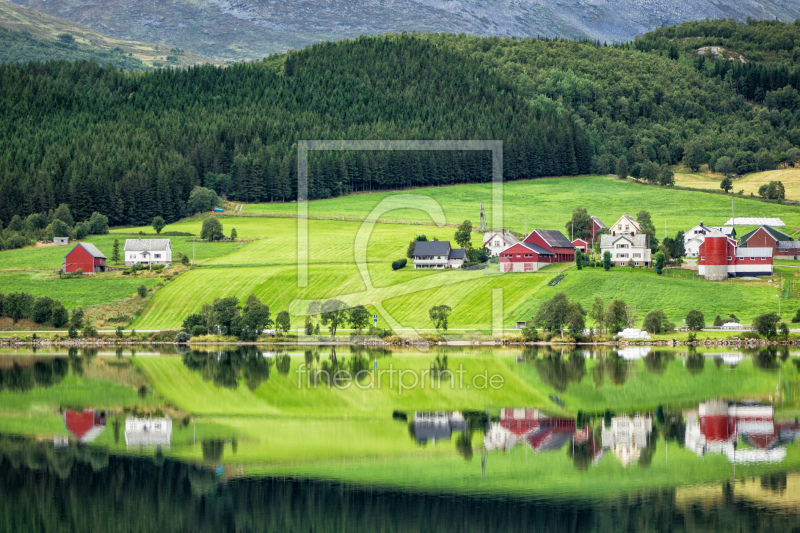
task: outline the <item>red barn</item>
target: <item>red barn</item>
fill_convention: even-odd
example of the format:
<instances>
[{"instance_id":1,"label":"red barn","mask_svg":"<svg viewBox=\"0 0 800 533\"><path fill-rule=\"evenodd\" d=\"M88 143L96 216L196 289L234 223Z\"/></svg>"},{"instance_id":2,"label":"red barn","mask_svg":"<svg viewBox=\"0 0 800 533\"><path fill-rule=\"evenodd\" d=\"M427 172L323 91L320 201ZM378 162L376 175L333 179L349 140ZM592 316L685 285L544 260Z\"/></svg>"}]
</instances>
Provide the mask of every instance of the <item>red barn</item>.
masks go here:
<instances>
[{"instance_id":1,"label":"red barn","mask_svg":"<svg viewBox=\"0 0 800 533\"><path fill-rule=\"evenodd\" d=\"M778 248L779 243L788 243L793 242L793 239L785 233L769 225L764 225L742 236L740 242L740 247L767 248L772 248L773 252L773 256L779 255Z\"/></svg>"},{"instance_id":2,"label":"red barn","mask_svg":"<svg viewBox=\"0 0 800 533\"><path fill-rule=\"evenodd\" d=\"M582 239L576 239L572 241L573 246L577 249L581 249L581 250L584 254L588 254L590 246L588 242Z\"/></svg>"},{"instance_id":3,"label":"red barn","mask_svg":"<svg viewBox=\"0 0 800 533\"><path fill-rule=\"evenodd\" d=\"M773 271L773 249L769 247L736 247L736 241L713 229L707 236L699 248L698 257L698 274L710 280L723 280L731 276L760 276L771 275Z\"/></svg>"},{"instance_id":4,"label":"red barn","mask_svg":"<svg viewBox=\"0 0 800 533\"><path fill-rule=\"evenodd\" d=\"M555 255L554 263L574 261L575 247L560 231L536 229L531 232L523 241L525 243L534 244L542 248Z\"/></svg>"},{"instance_id":5,"label":"red barn","mask_svg":"<svg viewBox=\"0 0 800 533\"><path fill-rule=\"evenodd\" d=\"M87 243L79 243L66 255L63 267L64 272L69 273L74 273L80 270L86 274L93 274L97 272L106 272L106 258L94 245Z\"/></svg>"},{"instance_id":6,"label":"red barn","mask_svg":"<svg viewBox=\"0 0 800 533\"><path fill-rule=\"evenodd\" d=\"M534 272L546 265L555 262L555 254L535 244L522 242L514 244L499 253L500 273L517 272Z\"/></svg>"}]
</instances>

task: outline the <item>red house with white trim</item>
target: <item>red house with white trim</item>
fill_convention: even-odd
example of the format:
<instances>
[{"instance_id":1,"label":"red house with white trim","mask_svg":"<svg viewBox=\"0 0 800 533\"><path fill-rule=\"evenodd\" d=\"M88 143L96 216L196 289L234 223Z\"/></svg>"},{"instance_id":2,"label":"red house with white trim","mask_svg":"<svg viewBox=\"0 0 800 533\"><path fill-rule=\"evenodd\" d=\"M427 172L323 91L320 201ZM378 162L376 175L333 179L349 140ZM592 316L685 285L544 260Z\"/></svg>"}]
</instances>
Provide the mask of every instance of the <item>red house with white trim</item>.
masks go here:
<instances>
[{"instance_id":1,"label":"red house with white trim","mask_svg":"<svg viewBox=\"0 0 800 533\"><path fill-rule=\"evenodd\" d=\"M529 243L521 242L513 245L500 252L499 256L500 268L501 273L516 272L534 272L551 263L555 262L555 255L547 250L537 245Z\"/></svg>"},{"instance_id":2,"label":"red house with white trim","mask_svg":"<svg viewBox=\"0 0 800 533\"><path fill-rule=\"evenodd\" d=\"M573 246L577 249L581 249L581 250L584 254L588 254L590 246L588 242L582 239L576 239L572 241Z\"/></svg>"},{"instance_id":3,"label":"red house with white trim","mask_svg":"<svg viewBox=\"0 0 800 533\"><path fill-rule=\"evenodd\" d=\"M62 267L64 272L69 273L74 273L80 270L85 274L93 274L97 272L105 272L107 267L106 264L106 256L93 245L89 243L78 243L65 257L65 261Z\"/></svg>"}]
</instances>

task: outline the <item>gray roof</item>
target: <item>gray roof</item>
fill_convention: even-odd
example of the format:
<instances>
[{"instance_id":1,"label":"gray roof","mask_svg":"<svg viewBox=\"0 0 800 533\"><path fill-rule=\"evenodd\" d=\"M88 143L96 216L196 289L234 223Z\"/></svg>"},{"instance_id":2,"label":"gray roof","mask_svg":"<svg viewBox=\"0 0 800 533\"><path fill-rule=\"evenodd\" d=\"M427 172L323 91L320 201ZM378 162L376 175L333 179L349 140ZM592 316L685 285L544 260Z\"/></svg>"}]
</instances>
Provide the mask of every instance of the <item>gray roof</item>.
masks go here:
<instances>
[{"instance_id":1,"label":"gray roof","mask_svg":"<svg viewBox=\"0 0 800 533\"><path fill-rule=\"evenodd\" d=\"M91 255L96 258L106 258L106 256L101 252L99 250L96 246L90 243L80 243L75 247L81 246Z\"/></svg>"},{"instance_id":2,"label":"gray roof","mask_svg":"<svg viewBox=\"0 0 800 533\"><path fill-rule=\"evenodd\" d=\"M600 244L600 248L609 248L613 247L614 243L623 239L631 241L633 246L644 248L648 247L647 238L647 234L637 234L633 236L626 234L614 235L601 235Z\"/></svg>"},{"instance_id":3,"label":"gray roof","mask_svg":"<svg viewBox=\"0 0 800 533\"><path fill-rule=\"evenodd\" d=\"M166 251L170 246L170 239L127 239L124 247L124 251Z\"/></svg>"},{"instance_id":4,"label":"gray roof","mask_svg":"<svg viewBox=\"0 0 800 533\"><path fill-rule=\"evenodd\" d=\"M590 216L590 219L594 221L601 229L606 229L607 227L598 217L594 216Z\"/></svg>"},{"instance_id":5,"label":"gray roof","mask_svg":"<svg viewBox=\"0 0 800 533\"><path fill-rule=\"evenodd\" d=\"M417 241L414 250L414 256L448 256L451 248L449 241Z\"/></svg>"},{"instance_id":6,"label":"gray roof","mask_svg":"<svg viewBox=\"0 0 800 533\"><path fill-rule=\"evenodd\" d=\"M778 241L776 247L780 250L795 250L800 249L800 241Z\"/></svg>"},{"instance_id":7,"label":"gray roof","mask_svg":"<svg viewBox=\"0 0 800 533\"><path fill-rule=\"evenodd\" d=\"M537 229L533 231L538 233L547 244L552 247L569 248L574 248L574 246L559 230L547 230Z\"/></svg>"},{"instance_id":8,"label":"gray roof","mask_svg":"<svg viewBox=\"0 0 800 533\"><path fill-rule=\"evenodd\" d=\"M556 255L551 252L533 243L528 243L524 242L520 245L524 246L540 255L547 255L551 256Z\"/></svg>"},{"instance_id":9,"label":"gray roof","mask_svg":"<svg viewBox=\"0 0 800 533\"><path fill-rule=\"evenodd\" d=\"M773 249L765 247L740 247L736 249L736 257L772 257L773 253Z\"/></svg>"},{"instance_id":10,"label":"gray roof","mask_svg":"<svg viewBox=\"0 0 800 533\"><path fill-rule=\"evenodd\" d=\"M466 260L467 255L466 250L467 249L451 249L449 255L449 259L461 259Z\"/></svg>"}]
</instances>

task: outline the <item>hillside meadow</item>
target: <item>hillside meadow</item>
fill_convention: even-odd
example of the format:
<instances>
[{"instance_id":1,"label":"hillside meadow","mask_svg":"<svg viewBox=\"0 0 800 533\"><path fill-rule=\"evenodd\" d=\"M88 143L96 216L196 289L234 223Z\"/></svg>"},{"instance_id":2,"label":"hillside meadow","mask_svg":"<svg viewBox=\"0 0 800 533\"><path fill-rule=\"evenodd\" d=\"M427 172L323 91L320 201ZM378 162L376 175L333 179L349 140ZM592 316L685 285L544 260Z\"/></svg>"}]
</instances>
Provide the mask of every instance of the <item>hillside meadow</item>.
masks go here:
<instances>
[{"instance_id":1,"label":"hillside meadow","mask_svg":"<svg viewBox=\"0 0 800 533\"><path fill-rule=\"evenodd\" d=\"M536 228L565 230L565 225L575 207L584 206L590 215L597 216L609 226L627 212L634 216L641 210L649 211L657 230L657 236L662 239L665 218L668 235L673 236L680 230L687 230L702 221L707 224L722 225L730 218L731 200L728 196L660 187L604 176L583 176L508 182L503 184L503 219L505 228L521 233L525 231L526 216L528 231ZM414 194L434 199L441 207L448 223L458 224L468 218L478 226L481 202L485 202L487 221L493 223L492 184L471 184L403 190L401 194ZM364 218L383 200L400 192L359 193L344 197L308 202L308 214L314 216ZM796 207L763 202L735 195L735 215L745 217L781 217L787 225L800 228L800 212ZM267 204L245 204L243 214L264 214L297 215L297 203L271 203ZM383 220L431 223L431 216L408 205L380 215Z\"/></svg>"},{"instance_id":2,"label":"hillside meadow","mask_svg":"<svg viewBox=\"0 0 800 533\"><path fill-rule=\"evenodd\" d=\"M784 169L772 170L752 173L733 180L733 192L743 191L744 196L752 194L757 196L759 187L772 181L779 181L784 185L786 199L800 200L800 168L786 168ZM677 172L674 177L676 185L686 187L701 189L718 189L723 176L718 174L712 175L706 174Z\"/></svg>"}]
</instances>

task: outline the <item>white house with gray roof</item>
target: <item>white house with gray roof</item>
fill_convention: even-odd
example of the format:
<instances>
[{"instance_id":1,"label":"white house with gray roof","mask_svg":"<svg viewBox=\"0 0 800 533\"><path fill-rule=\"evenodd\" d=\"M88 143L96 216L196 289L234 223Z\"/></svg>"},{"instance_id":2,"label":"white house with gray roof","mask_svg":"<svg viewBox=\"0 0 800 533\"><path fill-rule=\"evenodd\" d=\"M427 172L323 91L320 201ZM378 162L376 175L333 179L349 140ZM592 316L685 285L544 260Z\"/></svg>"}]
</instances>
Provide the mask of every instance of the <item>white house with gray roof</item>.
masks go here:
<instances>
[{"instance_id":1,"label":"white house with gray roof","mask_svg":"<svg viewBox=\"0 0 800 533\"><path fill-rule=\"evenodd\" d=\"M143 239L127 239L124 248L124 257L126 266L131 266L135 264L150 265L170 265L172 261L172 249L170 239Z\"/></svg>"},{"instance_id":2,"label":"white house with gray roof","mask_svg":"<svg viewBox=\"0 0 800 533\"><path fill-rule=\"evenodd\" d=\"M620 234L616 235L602 235L600 238L600 248L601 256L604 256L606 251L610 252L613 264L620 266L650 266L651 260L651 251L649 247L648 236L645 234Z\"/></svg>"},{"instance_id":3,"label":"white house with gray roof","mask_svg":"<svg viewBox=\"0 0 800 533\"><path fill-rule=\"evenodd\" d=\"M415 269L444 269L461 268L467 257L465 249L452 249L449 241L417 241L414 250L413 264Z\"/></svg>"}]
</instances>

